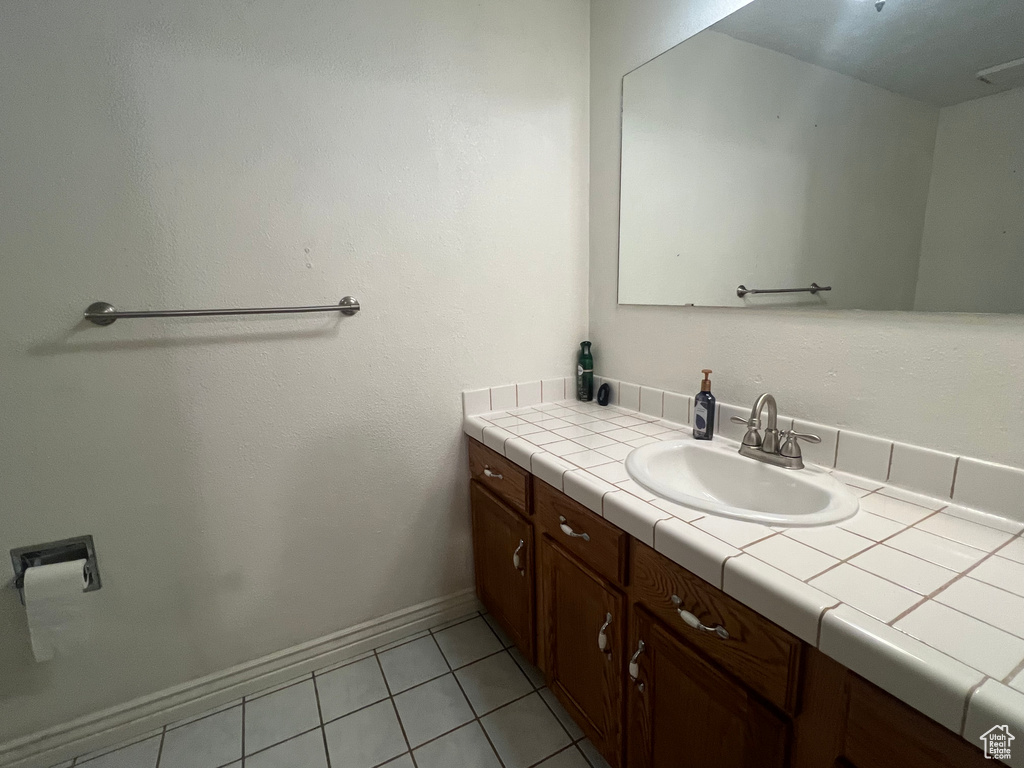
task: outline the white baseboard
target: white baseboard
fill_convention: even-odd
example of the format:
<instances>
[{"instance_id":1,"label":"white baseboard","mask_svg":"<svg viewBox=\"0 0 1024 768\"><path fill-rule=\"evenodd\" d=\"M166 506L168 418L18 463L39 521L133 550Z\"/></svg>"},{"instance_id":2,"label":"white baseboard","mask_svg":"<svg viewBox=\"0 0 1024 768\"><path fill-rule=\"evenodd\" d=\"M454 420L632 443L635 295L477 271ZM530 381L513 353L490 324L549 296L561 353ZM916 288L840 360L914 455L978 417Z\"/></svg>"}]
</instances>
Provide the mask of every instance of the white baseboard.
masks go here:
<instances>
[{"instance_id":1,"label":"white baseboard","mask_svg":"<svg viewBox=\"0 0 1024 768\"><path fill-rule=\"evenodd\" d=\"M169 723L198 714L244 696L290 680L317 669L343 661L414 633L481 608L471 588L444 597L424 602L388 615L153 694L148 695L103 711L0 745L0 768L48 768L79 755L134 738Z\"/></svg>"}]
</instances>

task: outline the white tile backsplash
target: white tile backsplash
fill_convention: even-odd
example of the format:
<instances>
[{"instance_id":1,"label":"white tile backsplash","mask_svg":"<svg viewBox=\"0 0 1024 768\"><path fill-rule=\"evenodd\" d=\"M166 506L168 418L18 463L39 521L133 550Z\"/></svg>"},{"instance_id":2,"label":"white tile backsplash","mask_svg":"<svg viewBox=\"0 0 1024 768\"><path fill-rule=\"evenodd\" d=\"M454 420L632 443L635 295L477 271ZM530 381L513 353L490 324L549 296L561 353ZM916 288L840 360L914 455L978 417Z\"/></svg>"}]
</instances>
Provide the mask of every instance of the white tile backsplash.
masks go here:
<instances>
[{"instance_id":1,"label":"white tile backsplash","mask_svg":"<svg viewBox=\"0 0 1024 768\"><path fill-rule=\"evenodd\" d=\"M663 418L672 422L679 424L689 424L690 402L690 397L679 394L665 391L664 395Z\"/></svg>"},{"instance_id":2,"label":"white tile backsplash","mask_svg":"<svg viewBox=\"0 0 1024 768\"><path fill-rule=\"evenodd\" d=\"M517 408L517 398L516 385L511 384L492 388L490 389L491 411L508 410Z\"/></svg>"},{"instance_id":3,"label":"white tile backsplash","mask_svg":"<svg viewBox=\"0 0 1024 768\"><path fill-rule=\"evenodd\" d=\"M1024 523L1024 470L969 458L961 458L958 463L953 498L958 504L1006 516Z\"/></svg>"},{"instance_id":4,"label":"white tile backsplash","mask_svg":"<svg viewBox=\"0 0 1024 768\"><path fill-rule=\"evenodd\" d=\"M839 435L836 468L855 475L884 482L887 478L892 447L891 441L854 432L842 430Z\"/></svg>"},{"instance_id":5,"label":"white tile backsplash","mask_svg":"<svg viewBox=\"0 0 1024 768\"><path fill-rule=\"evenodd\" d=\"M542 385L540 380L536 381L517 384L517 404L519 408L536 405L542 403Z\"/></svg>"},{"instance_id":6,"label":"white tile backsplash","mask_svg":"<svg viewBox=\"0 0 1024 768\"><path fill-rule=\"evenodd\" d=\"M747 426L732 423L730 419L734 416L745 419L749 418L750 409L722 403L718 403L715 426L715 434L735 441L741 442L747 430ZM762 427L765 422L762 418Z\"/></svg>"},{"instance_id":7,"label":"white tile backsplash","mask_svg":"<svg viewBox=\"0 0 1024 768\"><path fill-rule=\"evenodd\" d=\"M616 404L633 411L640 411L640 389L639 385L625 382L621 382L619 386L619 396Z\"/></svg>"},{"instance_id":8,"label":"white tile backsplash","mask_svg":"<svg viewBox=\"0 0 1024 768\"><path fill-rule=\"evenodd\" d=\"M938 498L949 498L953 480L953 475L956 457L946 453L896 442L893 446L891 471L889 477L889 482L905 488L923 492Z\"/></svg>"},{"instance_id":9,"label":"white tile backsplash","mask_svg":"<svg viewBox=\"0 0 1024 768\"><path fill-rule=\"evenodd\" d=\"M639 409L641 413L660 418L663 416L664 400L664 391L641 386L640 391L640 405Z\"/></svg>"},{"instance_id":10,"label":"white tile backsplash","mask_svg":"<svg viewBox=\"0 0 1024 768\"><path fill-rule=\"evenodd\" d=\"M793 420L793 431L805 434L814 434L821 438L821 444L816 444L805 441L800 442L801 449L805 462L813 463L823 467L830 468L835 467L836 449L839 430L834 428L808 421Z\"/></svg>"},{"instance_id":11,"label":"white tile backsplash","mask_svg":"<svg viewBox=\"0 0 1024 768\"><path fill-rule=\"evenodd\" d=\"M542 380L542 403L554 403L564 400L566 396L564 378L548 379Z\"/></svg>"},{"instance_id":12,"label":"white tile backsplash","mask_svg":"<svg viewBox=\"0 0 1024 768\"><path fill-rule=\"evenodd\" d=\"M462 393L463 401L463 412L465 416L477 415L488 412L492 410L490 406L490 389L484 389L465 391Z\"/></svg>"}]
</instances>

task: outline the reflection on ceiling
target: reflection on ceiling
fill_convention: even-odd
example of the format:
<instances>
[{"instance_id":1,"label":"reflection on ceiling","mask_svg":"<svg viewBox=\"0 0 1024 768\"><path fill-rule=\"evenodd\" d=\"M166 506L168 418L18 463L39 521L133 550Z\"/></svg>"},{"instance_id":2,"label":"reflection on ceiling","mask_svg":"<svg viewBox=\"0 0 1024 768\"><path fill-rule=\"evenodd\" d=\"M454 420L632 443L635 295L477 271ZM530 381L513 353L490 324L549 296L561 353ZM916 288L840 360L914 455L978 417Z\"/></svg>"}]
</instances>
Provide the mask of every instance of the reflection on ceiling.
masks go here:
<instances>
[{"instance_id":1,"label":"reflection on ceiling","mask_svg":"<svg viewBox=\"0 0 1024 768\"><path fill-rule=\"evenodd\" d=\"M876 12L873 0L779 0L769 3L753 2L715 25L714 30L930 104L948 106L1024 85L1024 65L1005 70L988 85L977 78L978 72L1024 57L1024 0L887 0L881 12Z\"/></svg>"}]
</instances>

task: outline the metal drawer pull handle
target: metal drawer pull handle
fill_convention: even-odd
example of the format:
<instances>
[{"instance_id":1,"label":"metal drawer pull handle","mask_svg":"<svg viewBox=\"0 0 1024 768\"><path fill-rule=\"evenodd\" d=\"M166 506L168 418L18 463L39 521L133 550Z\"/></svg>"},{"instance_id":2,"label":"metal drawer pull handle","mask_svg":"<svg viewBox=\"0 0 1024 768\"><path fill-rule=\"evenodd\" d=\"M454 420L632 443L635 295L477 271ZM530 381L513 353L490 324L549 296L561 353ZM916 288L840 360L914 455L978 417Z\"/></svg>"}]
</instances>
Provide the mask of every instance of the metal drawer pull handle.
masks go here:
<instances>
[{"instance_id":1,"label":"metal drawer pull handle","mask_svg":"<svg viewBox=\"0 0 1024 768\"><path fill-rule=\"evenodd\" d=\"M484 475L489 478L500 480L503 480L503 474L493 472L489 467L485 466L484 471Z\"/></svg>"},{"instance_id":2,"label":"metal drawer pull handle","mask_svg":"<svg viewBox=\"0 0 1024 768\"><path fill-rule=\"evenodd\" d=\"M692 628L707 632L711 632L716 634L722 639L729 639L729 632L721 625L711 626L705 625L693 614L681 607L682 601L677 595L671 595L671 601L676 608L679 615L686 624Z\"/></svg>"},{"instance_id":3,"label":"metal drawer pull handle","mask_svg":"<svg viewBox=\"0 0 1024 768\"><path fill-rule=\"evenodd\" d=\"M641 639L638 644L638 648L631 658L628 665L628 673L631 679L641 693L644 689L644 683L639 680L639 659L645 648L645 642Z\"/></svg>"},{"instance_id":4,"label":"metal drawer pull handle","mask_svg":"<svg viewBox=\"0 0 1024 768\"><path fill-rule=\"evenodd\" d=\"M607 634L607 630L613 619L612 615L609 611L606 615L605 621L600 628L598 635L598 641L599 649L606 654L610 654L609 644Z\"/></svg>"},{"instance_id":5,"label":"metal drawer pull handle","mask_svg":"<svg viewBox=\"0 0 1024 768\"><path fill-rule=\"evenodd\" d=\"M564 534L572 538L580 538L587 542L591 541L588 533L576 533L567 523L565 516L559 516L560 529Z\"/></svg>"},{"instance_id":6,"label":"metal drawer pull handle","mask_svg":"<svg viewBox=\"0 0 1024 768\"><path fill-rule=\"evenodd\" d=\"M525 541L521 538L517 547L514 551L512 558L513 565L519 571L521 575L525 575L525 569L521 567L521 563L520 552L525 545Z\"/></svg>"}]
</instances>

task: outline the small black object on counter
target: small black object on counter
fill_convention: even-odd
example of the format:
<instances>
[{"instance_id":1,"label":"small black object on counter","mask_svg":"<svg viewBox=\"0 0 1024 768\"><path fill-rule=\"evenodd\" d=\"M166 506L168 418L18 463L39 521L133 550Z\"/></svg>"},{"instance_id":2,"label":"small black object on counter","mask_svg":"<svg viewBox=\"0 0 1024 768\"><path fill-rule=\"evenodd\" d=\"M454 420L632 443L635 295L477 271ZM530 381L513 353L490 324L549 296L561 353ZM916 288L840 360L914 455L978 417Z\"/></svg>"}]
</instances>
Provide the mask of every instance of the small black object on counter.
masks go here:
<instances>
[{"instance_id":1,"label":"small black object on counter","mask_svg":"<svg viewBox=\"0 0 1024 768\"><path fill-rule=\"evenodd\" d=\"M611 395L611 389L609 383L603 383L600 387L597 394L597 403L602 406L607 406L609 403Z\"/></svg>"}]
</instances>

